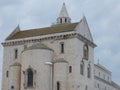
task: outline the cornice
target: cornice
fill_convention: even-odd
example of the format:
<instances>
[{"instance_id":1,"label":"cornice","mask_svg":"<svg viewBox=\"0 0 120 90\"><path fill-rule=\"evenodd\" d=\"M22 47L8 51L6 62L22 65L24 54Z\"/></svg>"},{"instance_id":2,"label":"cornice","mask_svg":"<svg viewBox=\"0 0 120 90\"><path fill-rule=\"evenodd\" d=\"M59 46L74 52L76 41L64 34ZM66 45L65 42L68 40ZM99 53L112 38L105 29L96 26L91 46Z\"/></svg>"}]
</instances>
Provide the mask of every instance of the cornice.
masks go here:
<instances>
[{"instance_id":1,"label":"cornice","mask_svg":"<svg viewBox=\"0 0 120 90\"><path fill-rule=\"evenodd\" d=\"M94 64L94 65L96 68L108 73L109 74L111 75L113 73L104 67L99 65L101 64Z\"/></svg>"},{"instance_id":2,"label":"cornice","mask_svg":"<svg viewBox=\"0 0 120 90\"><path fill-rule=\"evenodd\" d=\"M64 39L77 38L87 44L94 48L95 47L97 46L91 41L87 39L81 35L77 33L71 33L69 34L64 34L51 36L43 37L40 38L40 37L36 39L29 39L23 40L25 39L21 40L18 40L20 39L13 41L15 40L9 41L9 40L2 43L2 44L4 47L9 46L22 45L28 43L41 42L41 41L50 40L57 40Z\"/></svg>"},{"instance_id":3,"label":"cornice","mask_svg":"<svg viewBox=\"0 0 120 90\"><path fill-rule=\"evenodd\" d=\"M77 34L77 38L87 44L94 48L98 46L91 41L86 38L80 34Z\"/></svg>"},{"instance_id":4,"label":"cornice","mask_svg":"<svg viewBox=\"0 0 120 90\"><path fill-rule=\"evenodd\" d=\"M111 85L111 83L99 77L95 76L94 77L94 78L105 83L109 85Z\"/></svg>"}]
</instances>

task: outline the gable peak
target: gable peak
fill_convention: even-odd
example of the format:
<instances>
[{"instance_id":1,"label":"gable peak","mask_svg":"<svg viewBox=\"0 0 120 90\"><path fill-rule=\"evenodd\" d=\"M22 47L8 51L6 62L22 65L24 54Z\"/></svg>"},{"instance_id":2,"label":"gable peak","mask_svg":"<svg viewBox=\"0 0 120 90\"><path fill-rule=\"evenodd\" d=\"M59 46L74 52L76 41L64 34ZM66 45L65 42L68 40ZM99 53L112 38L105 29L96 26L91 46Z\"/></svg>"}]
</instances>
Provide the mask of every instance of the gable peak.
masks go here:
<instances>
[{"instance_id":1,"label":"gable peak","mask_svg":"<svg viewBox=\"0 0 120 90\"><path fill-rule=\"evenodd\" d=\"M13 31L5 40L7 40L17 33L21 31L20 30L19 23L17 26Z\"/></svg>"}]
</instances>

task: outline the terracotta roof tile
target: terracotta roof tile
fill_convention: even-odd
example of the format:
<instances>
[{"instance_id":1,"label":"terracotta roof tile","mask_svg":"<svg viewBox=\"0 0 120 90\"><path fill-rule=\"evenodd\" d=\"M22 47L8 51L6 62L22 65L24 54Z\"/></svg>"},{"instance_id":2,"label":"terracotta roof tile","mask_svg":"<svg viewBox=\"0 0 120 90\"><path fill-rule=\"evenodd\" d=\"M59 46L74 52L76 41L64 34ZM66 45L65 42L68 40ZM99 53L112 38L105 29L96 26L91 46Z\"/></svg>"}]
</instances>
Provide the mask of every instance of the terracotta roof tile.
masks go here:
<instances>
[{"instance_id":1,"label":"terracotta roof tile","mask_svg":"<svg viewBox=\"0 0 120 90\"><path fill-rule=\"evenodd\" d=\"M9 40L17 39L31 37L43 35L51 34L55 33L66 32L74 30L74 29L78 23L72 23L68 24L56 25L54 26L42 28L34 29L29 30L21 31L17 33L11 37L6 40Z\"/></svg>"}]
</instances>

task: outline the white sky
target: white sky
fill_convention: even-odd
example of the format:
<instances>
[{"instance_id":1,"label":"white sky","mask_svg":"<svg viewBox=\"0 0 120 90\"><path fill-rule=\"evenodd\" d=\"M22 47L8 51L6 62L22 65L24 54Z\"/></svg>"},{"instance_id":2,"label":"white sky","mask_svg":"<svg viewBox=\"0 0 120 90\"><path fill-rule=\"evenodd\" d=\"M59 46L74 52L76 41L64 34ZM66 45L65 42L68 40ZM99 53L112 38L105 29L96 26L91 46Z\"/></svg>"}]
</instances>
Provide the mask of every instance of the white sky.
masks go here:
<instances>
[{"instance_id":1,"label":"white sky","mask_svg":"<svg viewBox=\"0 0 120 90\"><path fill-rule=\"evenodd\" d=\"M22 30L27 29L44 27L49 26L56 21L56 19L58 16L63 2L65 2L67 7L68 12L73 22L79 22L83 15L85 15L86 16L91 32L93 36L94 41L97 45L98 46L95 50L95 61L96 63L99 57L99 59L101 64L107 68L112 72L113 77L113 81L114 81L120 84L120 77L119 79L120 73L120 69L119 71L120 65L120 0L0 0L0 42L4 42L4 39L13 31L15 27L19 24ZM1 80L2 67L2 63L3 49L1 45L0 48L0 78Z\"/></svg>"}]
</instances>

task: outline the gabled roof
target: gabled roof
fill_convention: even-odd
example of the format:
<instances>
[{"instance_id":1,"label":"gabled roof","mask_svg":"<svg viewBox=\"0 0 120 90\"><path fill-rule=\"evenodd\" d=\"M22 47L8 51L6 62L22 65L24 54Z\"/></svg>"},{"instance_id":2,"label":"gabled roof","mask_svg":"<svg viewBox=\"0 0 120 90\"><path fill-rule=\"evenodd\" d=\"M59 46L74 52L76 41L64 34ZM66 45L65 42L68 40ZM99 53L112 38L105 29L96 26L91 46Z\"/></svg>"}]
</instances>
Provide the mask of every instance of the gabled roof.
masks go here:
<instances>
[{"instance_id":1,"label":"gabled roof","mask_svg":"<svg viewBox=\"0 0 120 90\"><path fill-rule=\"evenodd\" d=\"M43 28L33 29L22 31L20 31L16 33L10 37L5 40L11 40L24 38L38 36L50 34L57 33L65 32L72 31L74 30L78 23L68 23L70 24L65 24L57 25L49 27Z\"/></svg>"},{"instance_id":2,"label":"gabled roof","mask_svg":"<svg viewBox=\"0 0 120 90\"><path fill-rule=\"evenodd\" d=\"M105 71L106 71L111 74L111 71L110 71L102 65L98 63L99 64L93 64L97 67L100 68Z\"/></svg>"},{"instance_id":3,"label":"gabled roof","mask_svg":"<svg viewBox=\"0 0 120 90\"><path fill-rule=\"evenodd\" d=\"M20 32L20 29L19 24L13 31L6 39L6 40L14 36L16 33Z\"/></svg>"},{"instance_id":4,"label":"gabled roof","mask_svg":"<svg viewBox=\"0 0 120 90\"><path fill-rule=\"evenodd\" d=\"M89 40L93 42L92 34L91 33L88 25L87 20L85 16L83 16L83 18L79 21L81 22L77 25L76 29L78 32L79 33L83 36Z\"/></svg>"},{"instance_id":5,"label":"gabled roof","mask_svg":"<svg viewBox=\"0 0 120 90\"><path fill-rule=\"evenodd\" d=\"M119 85L112 81L112 83L111 83L113 87L114 87L120 90L120 86Z\"/></svg>"}]
</instances>

